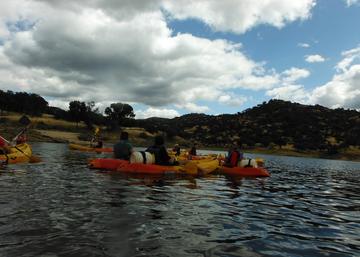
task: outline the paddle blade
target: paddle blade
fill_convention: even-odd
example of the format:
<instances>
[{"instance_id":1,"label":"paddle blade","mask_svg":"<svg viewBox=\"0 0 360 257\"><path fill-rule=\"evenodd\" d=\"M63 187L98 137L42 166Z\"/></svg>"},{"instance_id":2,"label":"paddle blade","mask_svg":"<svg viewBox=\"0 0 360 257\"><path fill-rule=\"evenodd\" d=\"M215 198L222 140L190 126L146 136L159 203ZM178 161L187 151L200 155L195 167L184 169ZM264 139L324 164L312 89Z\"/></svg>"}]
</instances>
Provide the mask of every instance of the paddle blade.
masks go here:
<instances>
[{"instance_id":1,"label":"paddle blade","mask_svg":"<svg viewBox=\"0 0 360 257\"><path fill-rule=\"evenodd\" d=\"M30 163L37 163L42 162L41 158L39 156L33 155L31 157L30 155L29 162Z\"/></svg>"}]
</instances>

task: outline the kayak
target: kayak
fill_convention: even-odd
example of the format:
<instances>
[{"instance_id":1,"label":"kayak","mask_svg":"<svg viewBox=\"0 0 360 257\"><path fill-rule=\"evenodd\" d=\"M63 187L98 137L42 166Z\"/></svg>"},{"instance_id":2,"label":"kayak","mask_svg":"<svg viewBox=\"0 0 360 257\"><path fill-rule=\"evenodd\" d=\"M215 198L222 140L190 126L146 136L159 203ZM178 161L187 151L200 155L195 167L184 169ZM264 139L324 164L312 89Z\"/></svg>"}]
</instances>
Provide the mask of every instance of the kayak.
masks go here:
<instances>
[{"instance_id":1,"label":"kayak","mask_svg":"<svg viewBox=\"0 0 360 257\"><path fill-rule=\"evenodd\" d=\"M216 159L202 159L204 160L188 161L194 163L195 163L198 169L200 174L205 175L213 172L218 169L219 165L219 161Z\"/></svg>"},{"instance_id":2,"label":"kayak","mask_svg":"<svg viewBox=\"0 0 360 257\"><path fill-rule=\"evenodd\" d=\"M116 171L129 173L150 174L166 174L170 173L175 174L181 174L186 172L186 165L182 166L165 166L153 164L135 163L130 163L129 161L125 160L105 158L98 158L96 159L92 159L89 163L89 167L93 169L102 169Z\"/></svg>"},{"instance_id":3,"label":"kayak","mask_svg":"<svg viewBox=\"0 0 360 257\"><path fill-rule=\"evenodd\" d=\"M8 164L23 163L29 162L32 155L32 151L30 145L29 145L25 143L23 144L19 144L14 147L11 147L10 149L10 153L9 153L6 155L2 154L1 156L0 154L0 162L7 162Z\"/></svg>"},{"instance_id":4,"label":"kayak","mask_svg":"<svg viewBox=\"0 0 360 257\"><path fill-rule=\"evenodd\" d=\"M219 168L219 173L222 174L235 176L254 177L268 177L270 176L269 172L265 169L261 167L253 168L255 167L225 167L223 166Z\"/></svg>"},{"instance_id":5,"label":"kayak","mask_svg":"<svg viewBox=\"0 0 360 257\"><path fill-rule=\"evenodd\" d=\"M76 150L90 152L113 152L113 148L95 148L87 146L80 145L76 144L69 144L69 148L73 150Z\"/></svg>"}]
</instances>

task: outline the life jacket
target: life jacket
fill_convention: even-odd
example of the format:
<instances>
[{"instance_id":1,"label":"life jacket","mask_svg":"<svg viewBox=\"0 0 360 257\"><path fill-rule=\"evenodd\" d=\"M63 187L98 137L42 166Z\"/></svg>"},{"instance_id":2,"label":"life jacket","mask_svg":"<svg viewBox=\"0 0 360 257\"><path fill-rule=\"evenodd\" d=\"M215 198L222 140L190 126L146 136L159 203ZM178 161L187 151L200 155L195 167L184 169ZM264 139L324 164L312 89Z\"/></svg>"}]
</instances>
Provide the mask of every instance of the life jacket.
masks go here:
<instances>
[{"instance_id":1,"label":"life jacket","mask_svg":"<svg viewBox=\"0 0 360 257\"><path fill-rule=\"evenodd\" d=\"M241 153L237 150L234 150L229 154L227 162L232 166L230 167L236 167L238 163L242 158L243 157Z\"/></svg>"},{"instance_id":2,"label":"life jacket","mask_svg":"<svg viewBox=\"0 0 360 257\"><path fill-rule=\"evenodd\" d=\"M151 146L145 150L147 151L145 152L149 152L154 155L155 159L155 164L159 164L162 163L161 157L160 154L160 147L155 146Z\"/></svg>"}]
</instances>

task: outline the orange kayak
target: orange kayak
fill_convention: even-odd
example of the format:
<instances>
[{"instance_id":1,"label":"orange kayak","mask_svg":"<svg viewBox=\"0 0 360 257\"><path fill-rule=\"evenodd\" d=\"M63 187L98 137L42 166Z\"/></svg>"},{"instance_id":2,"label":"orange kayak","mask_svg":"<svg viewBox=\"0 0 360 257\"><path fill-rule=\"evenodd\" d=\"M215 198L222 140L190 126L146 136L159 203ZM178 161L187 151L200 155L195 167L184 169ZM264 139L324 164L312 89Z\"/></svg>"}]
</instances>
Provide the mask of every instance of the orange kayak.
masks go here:
<instances>
[{"instance_id":1,"label":"orange kayak","mask_svg":"<svg viewBox=\"0 0 360 257\"><path fill-rule=\"evenodd\" d=\"M252 177L268 177L270 176L269 172L265 169L260 167L256 168L252 167L225 167L223 166L219 168L219 172L222 174L229 175L237 176Z\"/></svg>"},{"instance_id":2,"label":"orange kayak","mask_svg":"<svg viewBox=\"0 0 360 257\"><path fill-rule=\"evenodd\" d=\"M89 167L95 169L101 169L110 170L129 173L150 174L156 174L181 173L185 170L180 166L164 166L152 164L134 163L130 163L129 161L116 159L104 158L98 158L89 161Z\"/></svg>"},{"instance_id":3,"label":"orange kayak","mask_svg":"<svg viewBox=\"0 0 360 257\"><path fill-rule=\"evenodd\" d=\"M73 150L85 151L90 152L113 152L113 148L94 148L87 146L80 145L76 144L69 144L69 148Z\"/></svg>"}]
</instances>

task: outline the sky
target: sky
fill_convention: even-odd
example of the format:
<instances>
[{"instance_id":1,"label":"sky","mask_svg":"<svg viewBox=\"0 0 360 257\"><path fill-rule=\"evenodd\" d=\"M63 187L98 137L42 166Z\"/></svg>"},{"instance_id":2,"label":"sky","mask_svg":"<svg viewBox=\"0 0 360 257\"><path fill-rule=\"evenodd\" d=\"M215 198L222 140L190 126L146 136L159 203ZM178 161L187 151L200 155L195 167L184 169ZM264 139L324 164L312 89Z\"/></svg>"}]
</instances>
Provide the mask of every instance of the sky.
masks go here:
<instances>
[{"instance_id":1,"label":"sky","mask_svg":"<svg viewBox=\"0 0 360 257\"><path fill-rule=\"evenodd\" d=\"M134 107L136 118L159 117L171 118L188 113L203 113L210 114L237 113L272 99L279 99L311 105L318 104L331 108L360 109L360 0L207 0L76 0L70 1L40 0L1 0L0 5L0 90L24 91L39 94L47 100L50 105L67 109L69 101L78 100L87 102L94 101L101 110L116 102L128 103Z\"/></svg>"}]
</instances>

